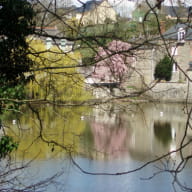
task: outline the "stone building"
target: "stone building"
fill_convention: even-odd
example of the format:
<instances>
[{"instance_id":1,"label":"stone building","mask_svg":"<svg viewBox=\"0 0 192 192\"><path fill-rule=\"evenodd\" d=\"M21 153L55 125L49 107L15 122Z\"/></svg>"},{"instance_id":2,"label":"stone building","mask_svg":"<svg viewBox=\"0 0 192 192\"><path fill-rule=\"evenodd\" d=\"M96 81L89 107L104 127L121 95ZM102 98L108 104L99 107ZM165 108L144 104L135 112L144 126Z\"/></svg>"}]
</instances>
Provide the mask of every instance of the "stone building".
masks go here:
<instances>
[{"instance_id":1,"label":"stone building","mask_svg":"<svg viewBox=\"0 0 192 192\"><path fill-rule=\"evenodd\" d=\"M92 0L87 2L81 7L77 9L76 10L76 19L80 21L83 25L88 25L93 24L91 25L98 24L103 24L108 20L111 22L116 22L117 18L116 17L116 13L112 6L109 4L107 0L99 1Z\"/></svg>"},{"instance_id":2,"label":"stone building","mask_svg":"<svg viewBox=\"0 0 192 192\"><path fill-rule=\"evenodd\" d=\"M192 92L190 91L192 87L191 78L192 80L192 30L190 24L179 24L179 23L173 26L163 34L162 38L156 38L156 42L152 41L150 45L144 45L135 51L136 59L132 66L134 70L131 76L125 84L125 87L133 89L133 91L137 90L144 93L152 99L160 101L183 102L192 102ZM172 57L173 61L174 61L172 71L172 77L170 81L163 81L159 82L155 81L154 75L155 67L160 60L167 54Z\"/></svg>"},{"instance_id":3,"label":"stone building","mask_svg":"<svg viewBox=\"0 0 192 192\"><path fill-rule=\"evenodd\" d=\"M186 79L184 72L186 74L190 67L190 63L192 62L192 30L190 25L188 24L179 24L178 22L178 24L172 27L167 31L164 34L164 38L169 49L169 51L172 57L174 58L175 62L173 66L173 74L172 81L179 82L184 82Z\"/></svg>"},{"instance_id":4,"label":"stone building","mask_svg":"<svg viewBox=\"0 0 192 192\"><path fill-rule=\"evenodd\" d=\"M147 95L152 97L153 99L161 101L182 102L192 102L192 92L190 91L192 86L191 80L192 76L192 69L191 65L192 61L192 30L190 25L188 24L181 24L179 23L174 26L173 26L163 34L163 38L160 42L163 46L165 53L169 53L172 57L174 62L172 72L172 77L171 81L167 82L160 82L146 92ZM161 55L160 51L158 55Z\"/></svg>"},{"instance_id":5,"label":"stone building","mask_svg":"<svg viewBox=\"0 0 192 192\"><path fill-rule=\"evenodd\" d=\"M130 78L129 83L133 82L136 87L140 88L143 84L150 85L154 80L154 73L156 65L164 55L168 55L172 56L174 62L172 72L172 78L170 82L181 83L187 82L186 75L192 67L192 30L189 25L185 24L177 24L166 31L163 35L163 39L153 42L153 46L151 45L144 45L139 48L136 53L136 60L133 66L135 69L131 79Z\"/></svg>"}]
</instances>

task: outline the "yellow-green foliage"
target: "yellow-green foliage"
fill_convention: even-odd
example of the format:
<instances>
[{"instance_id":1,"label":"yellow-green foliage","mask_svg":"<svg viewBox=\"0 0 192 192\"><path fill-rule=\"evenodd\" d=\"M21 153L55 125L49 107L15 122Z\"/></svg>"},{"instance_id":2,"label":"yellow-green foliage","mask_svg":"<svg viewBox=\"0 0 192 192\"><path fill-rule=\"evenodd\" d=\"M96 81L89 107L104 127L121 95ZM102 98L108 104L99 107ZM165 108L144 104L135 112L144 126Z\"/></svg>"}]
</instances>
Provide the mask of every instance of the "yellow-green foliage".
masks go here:
<instances>
[{"instance_id":1,"label":"yellow-green foliage","mask_svg":"<svg viewBox=\"0 0 192 192\"><path fill-rule=\"evenodd\" d=\"M68 67L78 65L81 56L79 52L75 52L65 53L60 50L57 46L53 46L50 50L47 51L45 45L39 40L31 40L30 43L31 51L35 54L31 54L30 57L35 63L34 68L35 81L31 81L28 86L31 97L37 99L47 99L57 101L80 101L88 99L89 97L88 93L84 90L84 79L82 75L80 75L75 67ZM47 67L56 67L53 69L47 69ZM37 69L43 69L41 70L35 70Z\"/></svg>"}]
</instances>

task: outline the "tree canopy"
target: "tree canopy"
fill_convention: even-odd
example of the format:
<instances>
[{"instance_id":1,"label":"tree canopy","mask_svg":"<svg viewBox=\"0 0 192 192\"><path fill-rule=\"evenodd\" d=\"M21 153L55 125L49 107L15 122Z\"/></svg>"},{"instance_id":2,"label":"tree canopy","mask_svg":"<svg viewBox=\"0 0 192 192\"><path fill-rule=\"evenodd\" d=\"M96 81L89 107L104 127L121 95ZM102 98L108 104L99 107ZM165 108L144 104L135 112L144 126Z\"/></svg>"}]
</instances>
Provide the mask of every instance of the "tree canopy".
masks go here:
<instances>
[{"instance_id":1,"label":"tree canopy","mask_svg":"<svg viewBox=\"0 0 192 192\"><path fill-rule=\"evenodd\" d=\"M9 81L14 81L14 84L19 81L19 79L24 78L23 73L29 70L30 66L32 66L32 61L28 58L27 53L28 45L26 42L26 37L34 32L34 24L33 19L34 13L31 5L28 1L24 0L4 0L0 2L0 46L0 78L6 79Z\"/></svg>"}]
</instances>

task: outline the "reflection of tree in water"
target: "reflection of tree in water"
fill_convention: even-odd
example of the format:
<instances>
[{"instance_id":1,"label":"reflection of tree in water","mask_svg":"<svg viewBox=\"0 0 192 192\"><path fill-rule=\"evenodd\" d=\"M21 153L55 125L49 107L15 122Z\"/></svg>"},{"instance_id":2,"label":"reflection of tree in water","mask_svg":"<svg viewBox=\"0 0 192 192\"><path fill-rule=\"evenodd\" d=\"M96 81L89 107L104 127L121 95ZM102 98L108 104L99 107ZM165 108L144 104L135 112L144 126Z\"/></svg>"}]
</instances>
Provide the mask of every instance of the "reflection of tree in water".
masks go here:
<instances>
[{"instance_id":1,"label":"reflection of tree in water","mask_svg":"<svg viewBox=\"0 0 192 192\"><path fill-rule=\"evenodd\" d=\"M31 106L31 110L27 107L23 106L24 113L18 114L12 117L12 114L4 120L4 122L7 128L5 130L8 135L13 137L19 142L19 146L17 152L17 159L19 160L25 157L26 160L35 158L36 160L43 159L47 159L51 157L55 157L59 156L60 147L58 145L68 149L75 154L82 151L80 143L80 136L84 131L86 122L80 119L82 115L89 111L89 108L80 107L76 108L64 107L59 107L48 105L46 107L42 106ZM17 125L12 125L11 119L17 119Z\"/></svg>"},{"instance_id":2,"label":"reflection of tree in water","mask_svg":"<svg viewBox=\"0 0 192 192\"><path fill-rule=\"evenodd\" d=\"M127 143L129 140L128 138L130 137L128 131L126 123L121 114L115 114L114 112L112 116L110 112L109 114L104 114L108 116L105 119L105 121L102 121L102 116L96 120L96 119L91 123L91 127L93 135L94 141L94 146L97 152L98 151L103 157L103 155L106 157L117 158L126 154L127 154Z\"/></svg>"},{"instance_id":3,"label":"reflection of tree in water","mask_svg":"<svg viewBox=\"0 0 192 192\"><path fill-rule=\"evenodd\" d=\"M171 130L171 126L170 122L165 122L155 121L154 124L154 133L157 139L162 142L164 146L166 146L170 143L172 139Z\"/></svg>"}]
</instances>

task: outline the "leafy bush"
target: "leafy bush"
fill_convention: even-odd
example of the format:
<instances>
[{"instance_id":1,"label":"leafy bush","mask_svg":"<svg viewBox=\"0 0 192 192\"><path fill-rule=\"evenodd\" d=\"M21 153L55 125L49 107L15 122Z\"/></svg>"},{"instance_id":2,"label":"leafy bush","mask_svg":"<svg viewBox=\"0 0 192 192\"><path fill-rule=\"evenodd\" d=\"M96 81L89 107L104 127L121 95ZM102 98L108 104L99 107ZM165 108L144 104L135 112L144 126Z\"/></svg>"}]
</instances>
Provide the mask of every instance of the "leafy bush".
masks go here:
<instances>
[{"instance_id":1,"label":"leafy bush","mask_svg":"<svg viewBox=\"0 0 192 192\"><path fill-rule=\"evenodd\" d=\"M158 64L157 64L155 68L155 72L154 75L155 79L162 80L170 81L171 80L172 72L173 63L171 59L166 54L163 59L160 60Z\"/></svg>"},{"instance_id":2,"label":"leafy bush","mask_svg":"<svg viewBox=\"0 0 192 192\"><path fill-rule=\"evenodd\" d=\"M6 136L2 136L0 140L0 159L3 158L4 158L14 150L17 149L18 145L18 143L14 142L12 137L8 136L4 135Z\"/></svg>"},{"instance_id":3,"label":"leafy bush","mask_svg":"<svg viewBox=\"0 0 192 192\"><path fill-rule=\"evenodd\" d=\"M31 60L27 57L28 49L28 45L26 41L27 36L34 33L34 23L33 18L34 14L32 6L27 0L4 0L0 2L1 7L0 12L0 34L1 38L0 45L0 77L5 78L10 83L12 82L13 84L20 83L20 80L24 80L24 73L28 71L33 64Z\"/></svg>"},{"instance_id":4,"label":"leafy bush","mask_svg":"<svg viewBox=\"0 0 192 192\"><path fill-rule=\"evenodd\" d=\"M18 108L18 102L13 102L13 100L17 101L24 98L24 85L26 82L25 73L29 71L33 64L32 60L28 56L28 44L26 41L27 36L34 33L34 22L33 17L35 14L33 10L32 4L26 0L4 0L0 2L0 48L0 99L1 97L0 106L0 111L10 108Z\"/></svg>"},{"instance_id":5,"label":"leafy bush","mask_svg":"<svg viewBox=\"0 0 192 192\"><path fill-rule=\"evenodd\" d=\"M0 102L0 114L3 110L12 109L18 109L18 108L21 103L15 102L14 101L14 100L19 101L17 100L21 100L25 98L25 94L24 83L19 83L21 84L13 85L12 83L6 82L8 81L4 78L0 78L0 98L2 98L2 100Z\"/></svg>"}]
</instances>

